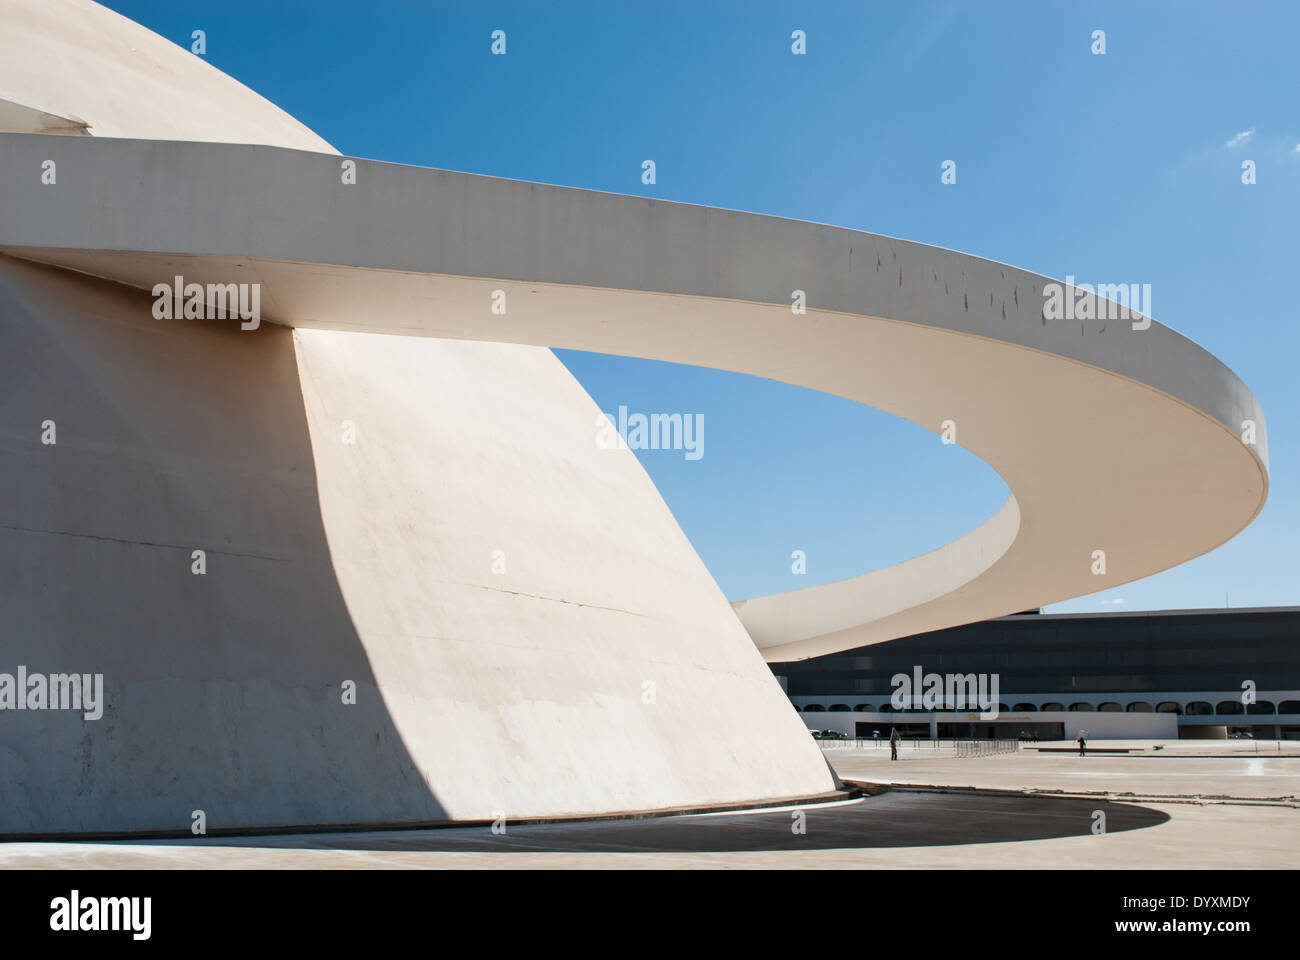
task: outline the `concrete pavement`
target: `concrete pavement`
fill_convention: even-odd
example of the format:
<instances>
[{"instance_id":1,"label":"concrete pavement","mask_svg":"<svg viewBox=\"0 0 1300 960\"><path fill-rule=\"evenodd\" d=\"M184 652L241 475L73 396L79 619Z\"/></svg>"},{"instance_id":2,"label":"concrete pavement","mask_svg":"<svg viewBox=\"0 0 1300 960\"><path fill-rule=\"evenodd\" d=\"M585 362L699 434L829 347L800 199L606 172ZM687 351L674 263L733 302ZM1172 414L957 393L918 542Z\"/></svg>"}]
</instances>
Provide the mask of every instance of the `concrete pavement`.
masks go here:
<instances>
[{"instance_id":1,"label":"concrete pavement","mask_svg":"<svg viewBox=\"0 0 1300 960\"><path fill-rule=\"evenodd\" d=\"M1023 753L969 759L934 757L905 747L902 761L890 763L887 751L827 752L841 776L954 786L953 791L896 789L855 801L731 814L506 826L504 836L484 827L111 843L13 843L0 845L0 867L265 869L402 868L577 868L581 869L784 868L792 869L1103 868L1286 868L1294 865L1294 850L1300 847L1300 812L1294 805L1296 757L1256 757L1239 748L1219 757L1095 756ZM1182 799L1164 800L999 793L1022 789L1164 795ZM1193 802L1197 795L1240 798L1226 802Z\"/></svg>"},{"instance_id":2,"label":"concrete pavement","mask_svg":"<svg viewBox=\"0 0 1300 960\"><path fill-rule=\"evenodd\" d=\"M1130 741L1089 741L1089 750L1127 748L1137 751L1129 754L1090 753L1082 758L1073 753L1041 753L1031 747L1006 755L957 759L923 741L902 746L899 762L890 762L888 744L859 750L828 749L824 752L841 777L887 783L1092 794L1130 794L1140 797L1173 798L1225 798L1296 803L1300 790L1300 743L1275 742L1232 741L1174 741L1155 751L1151 743ZM1065 747L1069 744L1043 744L1038 747Z\"/></svg>"}]
</instances>

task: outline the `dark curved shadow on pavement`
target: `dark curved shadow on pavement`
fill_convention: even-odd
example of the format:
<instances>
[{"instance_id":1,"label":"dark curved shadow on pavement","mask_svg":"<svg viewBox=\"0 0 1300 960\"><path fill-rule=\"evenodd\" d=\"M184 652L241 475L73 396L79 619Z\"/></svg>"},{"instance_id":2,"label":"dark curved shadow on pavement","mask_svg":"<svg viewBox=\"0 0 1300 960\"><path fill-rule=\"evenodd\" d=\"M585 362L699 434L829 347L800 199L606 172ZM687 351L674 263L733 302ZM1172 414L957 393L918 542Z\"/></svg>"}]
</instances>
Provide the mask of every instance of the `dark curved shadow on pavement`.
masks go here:
<instances>
[{"instance_id":1,"label":"dark curved shadow on pavement","mask_svg":"<svg viewBox=\"0 0 1300 960\"><path fill-rule=\"evenodd\" d=\"M210 845L288 849L320 849L385 851L575 853L744 852L949 846L1049 839L1092 834L1097 810L1104 814L1107 834L1156 826L1169 820L1168 814L1133 804L1077 798L981 794L891 792L854 802L802 808L807 832L796 835L794 810L616 820L508 825L505 835L493 834L489 825L432 829L228 838L199 842Z\"/></svg>"}]
</instances>

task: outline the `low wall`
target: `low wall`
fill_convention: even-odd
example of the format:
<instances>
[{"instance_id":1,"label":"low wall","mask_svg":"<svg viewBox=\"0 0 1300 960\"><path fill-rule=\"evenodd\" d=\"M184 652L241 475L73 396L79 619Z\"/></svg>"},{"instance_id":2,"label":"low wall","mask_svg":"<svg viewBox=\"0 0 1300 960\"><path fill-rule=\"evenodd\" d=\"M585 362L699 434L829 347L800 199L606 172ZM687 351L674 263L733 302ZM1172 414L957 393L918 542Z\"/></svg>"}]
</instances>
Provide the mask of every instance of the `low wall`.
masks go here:
<instances>
[{"instance_id":1,"label":"low wall","mask_svg":"<svg viewBox=\"0 0 1300 960\"><path fill-rule=\"evenodd\" d=\"M1178 716L1172 713L1050 712L1006 713L991 720L982 720L979 714L947 712L925 713L898 713L826 711L800 714L807 728L813 730L831 730L851 737L855 735L858 722L880 727L882 736L887 736L892 724L928 725L933 736L939 724L974 724L977 728L992 725L999 737L1016 738L1020 728L1035 724L1061 723L1066 739L1074 740L1083 729L1091 739L1177 739L1179 735Z\"/></svg>"}]
</instances>

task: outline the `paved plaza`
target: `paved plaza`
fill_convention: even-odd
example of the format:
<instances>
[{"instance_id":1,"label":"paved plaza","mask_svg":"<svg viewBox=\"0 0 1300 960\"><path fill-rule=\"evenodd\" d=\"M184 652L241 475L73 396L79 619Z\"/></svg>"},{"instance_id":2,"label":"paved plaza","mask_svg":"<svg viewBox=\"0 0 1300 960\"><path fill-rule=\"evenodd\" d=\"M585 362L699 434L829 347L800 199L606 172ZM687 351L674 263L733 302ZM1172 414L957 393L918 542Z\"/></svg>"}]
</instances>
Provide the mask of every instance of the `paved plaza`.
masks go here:
<instances>
[{"instance_id":1,"label":"paved plaza","mask_svg":"<svg viewBox=\"0 0 1300 960\"><path fill-rule=\"evenodd\" d=\"M1024 745L1018 752L992 757L955 758L951 749L937 749L928 740L903 744L897 762L890 762L887 742L862 749L845 749L834 743L825 744L824 751L841 777L902 785L964 787L997 790L1022 790L1085 795L1131 795L1142 798L1272 800L1294 805L1300 792L1300 741L1188 741L1156 742L1128 741L1088 741L1086 757L1078 757L1076 744L1060 742Z\"/></svg>"},{"instance_id":2,"label":"paved plaza","mask_svg":"<svg viewBox=\"0 0 1300 960\"><path fill-rule=\"evenodd\" d=\"M1297 794L1300 753L1292 743L1180 742L1155 744L1093 743L1093 749L1134 749L1130 754L1095 753L1086 757L1031 749L985 757L960 757L927 744L905 746L898 762L889 761L887 748L841 749L829 744L824 752L844 779L898 786L849 802L725 814L507 826L504 836L484 827L105 843L11 843L0 845L0 867L150 868L612 868L1264 868L1291 867L1300 844L1300 812Z\"/></svg>"}]
</instances>

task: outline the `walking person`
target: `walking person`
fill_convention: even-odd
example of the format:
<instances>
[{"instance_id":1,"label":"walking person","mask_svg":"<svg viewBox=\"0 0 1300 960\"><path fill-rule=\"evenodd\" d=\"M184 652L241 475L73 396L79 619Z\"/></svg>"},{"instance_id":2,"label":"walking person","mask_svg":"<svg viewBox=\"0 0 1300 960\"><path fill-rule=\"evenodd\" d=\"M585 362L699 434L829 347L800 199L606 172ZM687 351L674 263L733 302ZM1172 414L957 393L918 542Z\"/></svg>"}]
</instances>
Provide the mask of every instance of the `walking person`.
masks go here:
<instances>
[{"instance_id":1,"label":"walking person","mask_svg":"<svg viewBox=\"0 0 1300 960\"><path fill-rule=\"evenodd\" d=\"M1077 739L1079 746L1079 756L1082 757L1086 755L1086 731L1081 730Z\"/></svg>"},{"instance_id":2,"label":"walking person","mask_svg":"<svg viewBox=\"0 0 1300 960\"><path fill-rule=\"evenodd\" d=\"M898 745L902 738L896 725L892 731L890 738L891 756L891 760L898 760Z\"/></svg>"}]
</instances>

